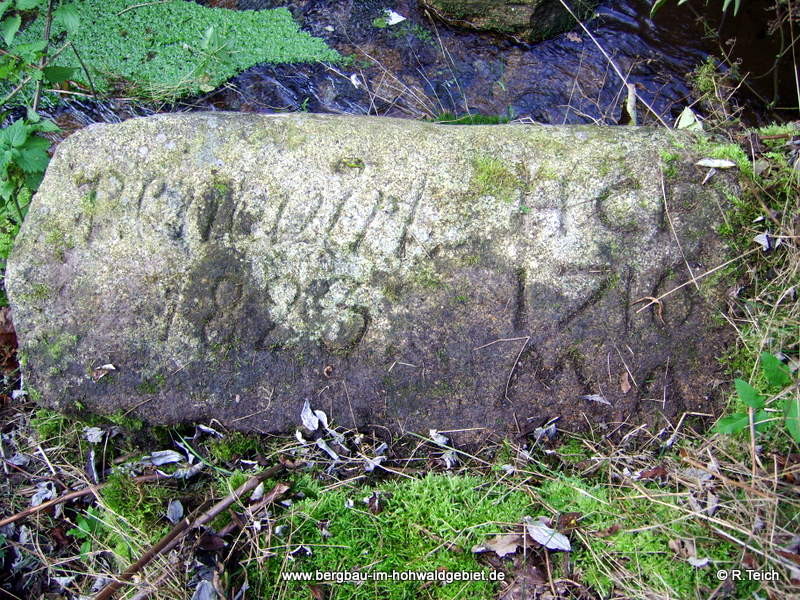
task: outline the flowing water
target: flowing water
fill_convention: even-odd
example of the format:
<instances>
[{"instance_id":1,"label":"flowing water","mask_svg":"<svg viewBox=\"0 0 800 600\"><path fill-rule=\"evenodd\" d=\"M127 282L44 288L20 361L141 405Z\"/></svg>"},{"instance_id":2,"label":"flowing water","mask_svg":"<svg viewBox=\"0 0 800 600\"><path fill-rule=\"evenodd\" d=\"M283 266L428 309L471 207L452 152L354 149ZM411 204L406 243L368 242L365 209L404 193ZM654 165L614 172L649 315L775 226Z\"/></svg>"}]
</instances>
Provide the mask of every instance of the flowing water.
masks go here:
<instances>
[{"instance_id":1,"label":"flowing water","mask_svg":"<svg viewBox=\"0 0 800 600\"><path fill-rule=\"evenodd\" d=\"M693 101L688 75L710 55L742 61L738 71L748 75L737 96L747 121L753 124L792 117L792 113L770 113L765 107L778 89L786 102L795 104L792 72L770 71L776 36L767 36L769 0L749 0L740 15L721 23L719 6L666 4L652 20L649 15L649 3L642 0L613 0L602 2L585 26L540 43L526 44L492 35L450 27L431 18L414 0L299 0L288 5L302 27L353 59L345 64L256 65L211 94L191 100L179 109L266 112L307 110L313 112L383 115L431 119L444 113L492 115L550 124L585 123L617 124L628 90L618 71L643 100L638 109L640 122L672 124L682 109ZM131 107L107 105L73 105L71 112L79 121L108 120L131 116ZM288 3L265 0L216 0L202 3L240 9L264 9ZM391 27L378 27L375 23L388 7L408 19ZM700 9L711 23L698 18Z\"/></svg>"}]
</instances>

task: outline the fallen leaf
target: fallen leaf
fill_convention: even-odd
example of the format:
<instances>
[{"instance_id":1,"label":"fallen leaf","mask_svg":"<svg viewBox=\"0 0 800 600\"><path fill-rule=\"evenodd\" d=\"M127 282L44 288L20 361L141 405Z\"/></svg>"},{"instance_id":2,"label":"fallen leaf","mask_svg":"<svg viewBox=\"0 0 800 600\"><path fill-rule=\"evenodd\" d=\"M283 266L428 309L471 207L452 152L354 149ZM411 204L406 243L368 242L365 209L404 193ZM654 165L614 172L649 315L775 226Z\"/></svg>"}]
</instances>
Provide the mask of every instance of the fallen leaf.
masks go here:
<instances>
[{"instance_id":1,"label":"fallen leaf","mask_svg":"<svg viewBox=\"0 0 800 600\"><path fill-rule=\"evenodd\" d=\"M325 594L325 588L320 585L309 585L309 591L313 600L325 600L326 595Z\"/></svg>"},{"instance_id":2,"label":"fallen leaf","mask_svg":"<svg viewBox=\"0 0 800 600\"><path fill-rule=\"evenodd\" d=\"M690 131L701 131L703 127L701 122L691 108L686 106L676 121L675 128L678 129L684 129Z\"/></svg>"},{"instance_id":3,"label":"fallen leaf","mask_svg":"<svg viewBox=\"0 0 800 600\"><path fill-rule=\"evenodd\" d=\"M541 517L536 521L527 515L523 520L525 524L525 529L528 534L533 540L551 550L567 551L571 551L571 545L567 537L553 529L544 522Z\"/></svg>"},{"instance_id":4,"label":"fallen leaf","mask_svg":"<svg viewBox=\"0 0 800 600\"><path fill-rule=\"evenodd\" d=\"M724 169L732 168L738 166L733 161L722 159L705 158L700 160L695 163L695 165L709 168Z\"/></svg>"},{"instance_id":5,"label":"fallen leaf","mask_svg":"<svg viewBox=\"0 0 800 600\"><path fill-rule=\"evenodd\" d=\"M693 539L687 539L682 538L678 539L673 539L668 541L668 547L679 557L685 559L696 558L696 547Z\"/></svg>"},{"instance_id":6,"label":"fallen leaf","mask_svg":"<svg viewBox=\"0 0 800 600\"><path fill-rule=\"evenodd\" d=\"M547 577L543 570L533 565L526 565L517 573L515 578L501 594L498 600L529 600L533 598L544 598L540 594L536 593L537 588L547 586Z\"/></svg>"},{"instance_id":7,"label":"fallen leaf","mask_svg":"<svg viewBox=\"0 0 800 600\"><path fill-rule=\"evenodd\" d=\"M171 523L175 524L182 518L184 513L184 509L182 503L178 499L174 499L169 502L166 513L166 517Z\"/></svg>"},{"instance_id":8,"label":"fallen leaf","mask_svg":"<svg viewBox=\"0 0 800 600\"><path fill-rule=\"evenodd\" d=\"M251 503L256 502L262 499L264 495L265 488L262 480L256 487L251 494L249 499Z\"/></svg>"},{"instance_id":9,"label":"fallen leaf","mask_svg":"<svg viewBox=\"0 0 800 600\"><path fill-rule=\"evenodd\" d=\"M316 442L317 447L325 452L331 459L335 461L339 460L338 454L326 443L324 439L320 438Z\"/></svg>"},{"instance_id":10,"label":"fallen leaf","mask_svg":"<svg viewBox=\"0 0 800 600\"><path fill-rule=\"evenodd\" d=\"M314 410L313 412L319 421L323 428L327 430L329 429L327 416L325 412L320 410Z\"/></svg>"},{"instance_id":11,"label":"fallen leaf","mask_svg":"<svg viewBox=\"0 0 800 600\"><path fill-rule=\"evenodd\" d=\"M660 480L665 478L669 475L666 469L663 465L658 465L658 466L640 471L638 474L634 474L633 479L636 480Z\"/></svg>"},{"instance_id":12,"label":"fallen leaf","mask_svg":"<svg viewBox=\"0 0 800 600\"><path fill-rule=\"evenodd\" d=\"M205 467L204 463L199 462L196 464L186 468L178 469L171 474L165 474L160 471L158 473L165 475L174 479L189 479L193 477L203 471Z\"/></svg>"},{"instance_id":13,"label":"fallen leaf","mask_svg":"<svg viewBox=\"0 0 800 600\"><path fill-rule=\"evenodd\" d=\"M36 491L31 498L30 505L34 507L39 505L46 501L55 497L56 493L53 482L48 481L36 483Z\"/></svg>"},{"instance_id":14,"label":"fallen leaf","mask_svg":"<svg viewBox=\"0 0 800 600\"><path fill-rule=\"evenodd\" d=\"M444 463L447 470L451 469L458 464L458 458L455 451L451 449L447 451L442 455L441 459Z\"/></svg>"},{"instance_id":15,"label":"fallen leaf","mask_svg":"<svg viewBox=\"0 0 800 600\"><path fill-rule=\"evenodd\" d=\"M306 398L301 413L301 424L310 432L315 432L319 427L319 420L310 406L310 401Z\"/></svg>"},{"instance_id":16,"label":"fallen leaf","mask_svg":"<svg viewBox=\"0 0 800 600\"><path fill-rule=\"evenodd\" d=\"M116 367L112 364L108 363L94 369L91 374L93 381L97 382L98 381L112 371L116 371Z\"/></svg>"},{"instance_id":17,"label":"fallen leaf","mask_svg":"<svg viewBox=\"0 0 800 600\"><path fill-rule=\"evenodd\" d=\"M435 429L430 429L429 432L430 437L435 444L442 446L447 446L449 439L445 436L441 434Z\"/></svg>"},{"instance_id":18,"label":"fallen leaf","mask_svg":"<svg viewBox=\"0 0 800 600\"><path fill-rule=\"evenodd\" d=\"M397 24L406 20L406 18L398 13L390 9L385 9L385 14L386 24L390 26Z\"/></svg>"},{"instance_id":19,"label":"fallen leaf","mask_svg":"<svg viewBox=\"0 0 800 600\"><path fill-rule=\"evenodd\" d=\"M376 456L374 459L369 457L365 458L365 464L364 468L365 472L372 472L375 468L380 466L380 464L387 458L384 456Z\"/></svg>"},{"instance_id":20,"label":"fallen leaf","mask_svg":"<svg viewBox=\"0 0 800 600\"><path fill-rule=\"evenodd\" d=\"M369 510L372 514L376 515L381 513L383 509L381 495L379 492L375 491L370 496L363 499L364 503L367 504Z\"/></svg>"},{"instance_id":21,"label":"fallen leaf","mask_svg":"<svg viewBox=\"0 0 800 600\"><path fill-rule=\"evenodd\" d=\"M182 462L185 458L183 455L176 451L172 450L166 450L162 451L157 451L142 458L140 462L143 464L150 464L154 466L159 466L178 462Z\"/></svg>"},{"instance_id":22,"label":"fallen leaf","mask_svg":"<svg viewBox=\"0 0 800 600\"><path fill-rule=\"evenodd\" d=\"M631 387L629 380L629 377L627 371L623 371L620 380L620 388L623 394L627 394L630 391Z\"/></svg>"},{"instance_id":23,"label":"fallen leaf","mask_svg":"<svg viewBox=\"0 0 800 600\"><path fill-rule=\"evenodd\" d=\"M215 551L224 549L227 545L223 538L211 532L205 532L197 541L197 545L201 550L210 551Z\"/></svg>"},{"instance_id":24,"label":"fallen leaf","mask_svg":"<svg viewBox=\"0 0 800 600\"><path fill-rule=\"evenodd\" d=\"M753 238L753 241L761 245L764 252L767 252L776 247L780 244L780 240L776 240L767 232L758 235Z\"/></svg>"},{"instance_id":25,"label":"fallen leaf","mask_svg":"<svg viewBox=\"0 0 800 600\"><path fill-rule=\"evenodd\" d=\"M492 538L484 544L475 545L472 549L472 553L479 553L491 551L495 553L501 558L516 552L516 548L523 545L523 539L520 534L510 533L509 534L499 535Z\"/></svg>"},{"instance_id":26,"label":"fallen leaf","mask_svg":"<svg viewBox=\"0 0 800 600\"><path fill-rule=\"evenodd\" d=\"M611 406L611 402L610 402L601 395L597 394L590 394L581 396L581 399L589 400L590 401Z\"/></svg>"},{"instance_id":27,"label":"fallen leaf","mask_svg":"<svg viewBox=\"0 0 800 600\"><path fill-rule=\"evenodd\" d=\"M605 529L593 533L597 537L607 537L613 535L621 530L621 525L615 523Z\"/></svg>"},{"instance_id":28,"label":"fallen leaf","mask_svg":"<svg viewBox=\"0 0 800 600\"><path fill-rule=\"evenodd\" d=\"M218 596L212 582L208 580L201 580L191 598L191 600L217 600Z\"/></svg>"}]
</instances>

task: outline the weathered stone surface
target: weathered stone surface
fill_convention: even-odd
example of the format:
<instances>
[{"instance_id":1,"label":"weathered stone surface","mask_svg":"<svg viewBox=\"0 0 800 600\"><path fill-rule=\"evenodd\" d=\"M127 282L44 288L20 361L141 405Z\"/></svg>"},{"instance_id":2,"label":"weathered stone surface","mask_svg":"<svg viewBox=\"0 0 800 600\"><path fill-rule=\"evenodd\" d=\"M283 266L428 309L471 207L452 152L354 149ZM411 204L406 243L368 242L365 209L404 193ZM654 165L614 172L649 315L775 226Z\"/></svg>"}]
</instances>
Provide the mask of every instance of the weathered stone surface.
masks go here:
<instances>
[{"instance_id":1,"label":"weathered stone surface","mask_svg":"<svg viewBox=\"0 0 800 600\"><path fill-rule=\"evenodd\" d=\"M454 25L509 35L523 41L534 42L544 40L579 26L574 17L567 11L559 0L423 0L422 4L426 6L438 17ZM568 3L578 19L585 19L597 4L597 0L579 0Z\"/></svg>"},{"instance_id":2,"label":"weathered stone surface","mask_svg":"<svg viewBox=\"0 0 800 600\"><path fill-rule=\"evenodd\" d=\"M384 425L396 430L484 428L512 433L560 416L562 427L678 416L684 411L714 412L713 365L721 343L709 303L719 291L705 280L669 291L707 269L721 261L715 230L730 182L722 173L701 187L702 173L688 161L689 135L644 128L546 127L517 125L458 127L389 119L308 115L194 114L167 115L81 129L60 145L31 208L8 267L6 281L24 359L25 381L47 405L68 409L76 402L103 413L129 409L157 423L216 418L235 427L265 431L292 430L306 397L344 426ZM638 298L665 296L660 306L645 308ZM96 369L110 362L118 370L98 379ZM682 157L662 166L662 152ZM580 398L600 394L610 405Z\"/></svg>"}]
</instances>

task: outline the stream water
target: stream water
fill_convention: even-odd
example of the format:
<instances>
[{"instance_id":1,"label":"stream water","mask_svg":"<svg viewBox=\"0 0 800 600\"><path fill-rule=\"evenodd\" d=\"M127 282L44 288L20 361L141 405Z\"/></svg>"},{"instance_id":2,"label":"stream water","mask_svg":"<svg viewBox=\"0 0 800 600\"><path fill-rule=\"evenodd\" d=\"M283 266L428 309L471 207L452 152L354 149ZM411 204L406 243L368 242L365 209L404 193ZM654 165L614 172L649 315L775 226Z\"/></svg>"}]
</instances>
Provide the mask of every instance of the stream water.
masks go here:
<instances>
[{"instance_id":1,"label":"stream water","mask_svg":"<svg viewBox=\"0 0 800 600\"><path fill-rule=\"evenodd\" d=\"M682 109L693 100L688 75L710 55L728 55L730 62L741 61L739 71L747 76L737 96L749 125L794 117L792 113L771 113L765 108L777 89L788 103L795 103L792 72L770 71L777 37L767 35L769 0L749 0L738 17L721 22L720 6L666 4L652 20L649 16L650 4L644 0L611 0L601 3L586 26L537 44L524 44L489 34L480 34L448 26L431 18L414 0L300 0L287 4L302 27L352 59L349 64L259 65L247 70L214 92L191 100L180 109L264 112L308 110L314 112L382 115L429 119L444 113L494 115L550 124L585 123L617 124L628 88L615 71L619 70L653 111L639 105L640 123L673 122ZM117 120L144 109L80 103L68 110L76 121ZM264 9L288 3L266 0L215 0L200 3L238 9ZM386 28L374 25L389 7L408 20ZM700 10L711 22L698 18Z\"/></svg>"}]
</instances>

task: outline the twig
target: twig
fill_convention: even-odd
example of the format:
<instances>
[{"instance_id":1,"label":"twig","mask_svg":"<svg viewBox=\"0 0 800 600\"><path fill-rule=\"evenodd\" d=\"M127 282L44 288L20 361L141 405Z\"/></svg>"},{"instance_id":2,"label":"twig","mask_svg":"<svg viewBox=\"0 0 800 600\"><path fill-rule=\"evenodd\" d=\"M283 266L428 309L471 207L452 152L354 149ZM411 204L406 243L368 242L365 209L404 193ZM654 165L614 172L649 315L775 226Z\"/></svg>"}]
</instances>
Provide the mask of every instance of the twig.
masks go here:
<instances>
[{"instance_id":1,"label":"twig","mask_svg":"<svg viewBox=\"0 0 800 600\"><path fill-rule=\"evenodd\" d=\"M187 531L191 523L188 517L183 519L173 527L173 529L168 533L156 544L143 554L141 558L120 575L119 579L110 583L97 594L94 600L106 600L112 597L115 592L123 585L123 581L129 580L136 573Z\"/></svg>"},{"instance_id":2,"label":"twig","mask_svg":"<svg viewBox=\"0 0 800 600\"><path fill-rule=\"evenodd\" d=\"M69 44L80 64L83 70L86 75L90 88L94 97L97 97L97 91L95 87L88 68L84 62L77 49L74 44L70 40Z\"/></svg>"},{"instance_id":3,"label":"twig","mask_svg":"<svg viewBox=\"0 0 800 600\"><path fill-rule=\"evenodd\" d=\"M116 13L116 16L120 16L126 12L139 8L154 5L172 2L174 0L156 0L156 1L137 4L126 8Z\"/></svg>"},{"instance_id":4,"label":"twig","mask_svg":"<svg viewBox=\"0 0 800 600\"><path fill-rule=\"evenodd\" d=\"M600 51L620 79L628 86L628 80L594 36L575 14L568 4L563 0L558 0L566 10L575 20L594 44ZM648 102L636 94L639 100L656 118L664 127L669 129L669 126ZM632 90L629 86L628 90Z\"/></svg>"},{"instance_id":5,"label":"twig","mask_svg":"<svg viewBox=\"0 0 800 600\"><path fill-rule=\"evenodd\" d=\"M661 185L662 196L664 204L664 211L667 217L671 229L680 253L683 259L692 281L697 291L700 292L700 289L693 272L684 252L670 213L665 186L665 180L663 170L659 164L660 183Z\"/></svg>"},{"instance_id":6,"label":"twig","mask_svg":"<svg viewBox=\"0 0 800 600\"><path fill-rule=\"evenodd\" d=\"M0 105L4 105L20 92L25 86L29 83L33 76L29 75L24 79L14 88L0 100ZM51 55L49 61L51 62L71 43L67 42L57 51Z\"/></svg>"},{"instance_id":7,"label":"twig","mask_svg":"<svg viewBox=\"0 0 800 600\"><path fill-rule=\"evenodd\" d=\"M276 465L254 476L191 522L188 517L181 521L154 546L147 551L143 556L116 579L108 584L95 596L94 600L110 600L117 591L154 558L161 553L167 553L177 545L188 531L203 526L215 518L243 495L254 489L263 481L275 476L284 469L284 465Z\"/></svg>"},{"instance_id":8,"label":"twig","mask_svg":"<svg viewBox=\"0 0 800 600\"><path fill-rule=\"evenodd\" d=\"M64 495L45 502L37 506L32 506L15 514L0 520L0 527L14 522L47 509L54 505L69 501L83 496L95 493L107 485L107 483L91 485L86 488L68 493ZM145 483L168 478L168 476L157 474L152 474L132 478L135 483Z\"/></svg>"},{"instance_id":9,"label":"twig","mask_svg":"<svg viewBox=\"0 0 800 600\"><path fill-rule=\"evenodd\" d=\"M710 469L704 465L688 457L681 457L681 460L695 468L706 472L719 479L725 483L744 490L750 493L772 501L775 501L775 496L761 491L757 489L727 477L719 472Z\"/></svg>"},{"instance_id":10,"label":"twig","mask_svg":"<svg viewBox=\"0 0 800 600\"><path fill-rule=\"evenodd\" d=\"M44 37L45 45L42 56L40 60L40 67L43 69L47 63L47 54L50 42L50 34L52 22L52 10L53 0L48 0L44 32ZM41 95L43 79L39 79L36 83L34 96L31 108L33 112L37 111Z\"/></svg>"},{"instance_id":11,"label":"twig","mask_svg":"<svg viewBox=\"0 0 800 600\"><path fill-rule=\"evenodd\" d=\"M670 295L688 285L708 276L732 263L733 263L751 254L760 248L754 248L740 255L721 264L716 267L697 276L675 287L656 298L654 297L647 297L634 301L633 304L647 300L649 304L647 304L636 311L638 313L647 308L653 304L660 304L660 301Z\"/></svg>"},{"instance_id":12,"label":"twig","mask_svg":"<svg viewBox=\"0 0 800 600\"><path fill-rule=\"evenodd\" d=\"M511 380L515 370L520 358L530 339L530 336L527 336L523 344L518 353L510 371L508 377L505 388L504 396L506 400L511 401L508 396L508 392Z\"/></svg>"}]
</instances>

